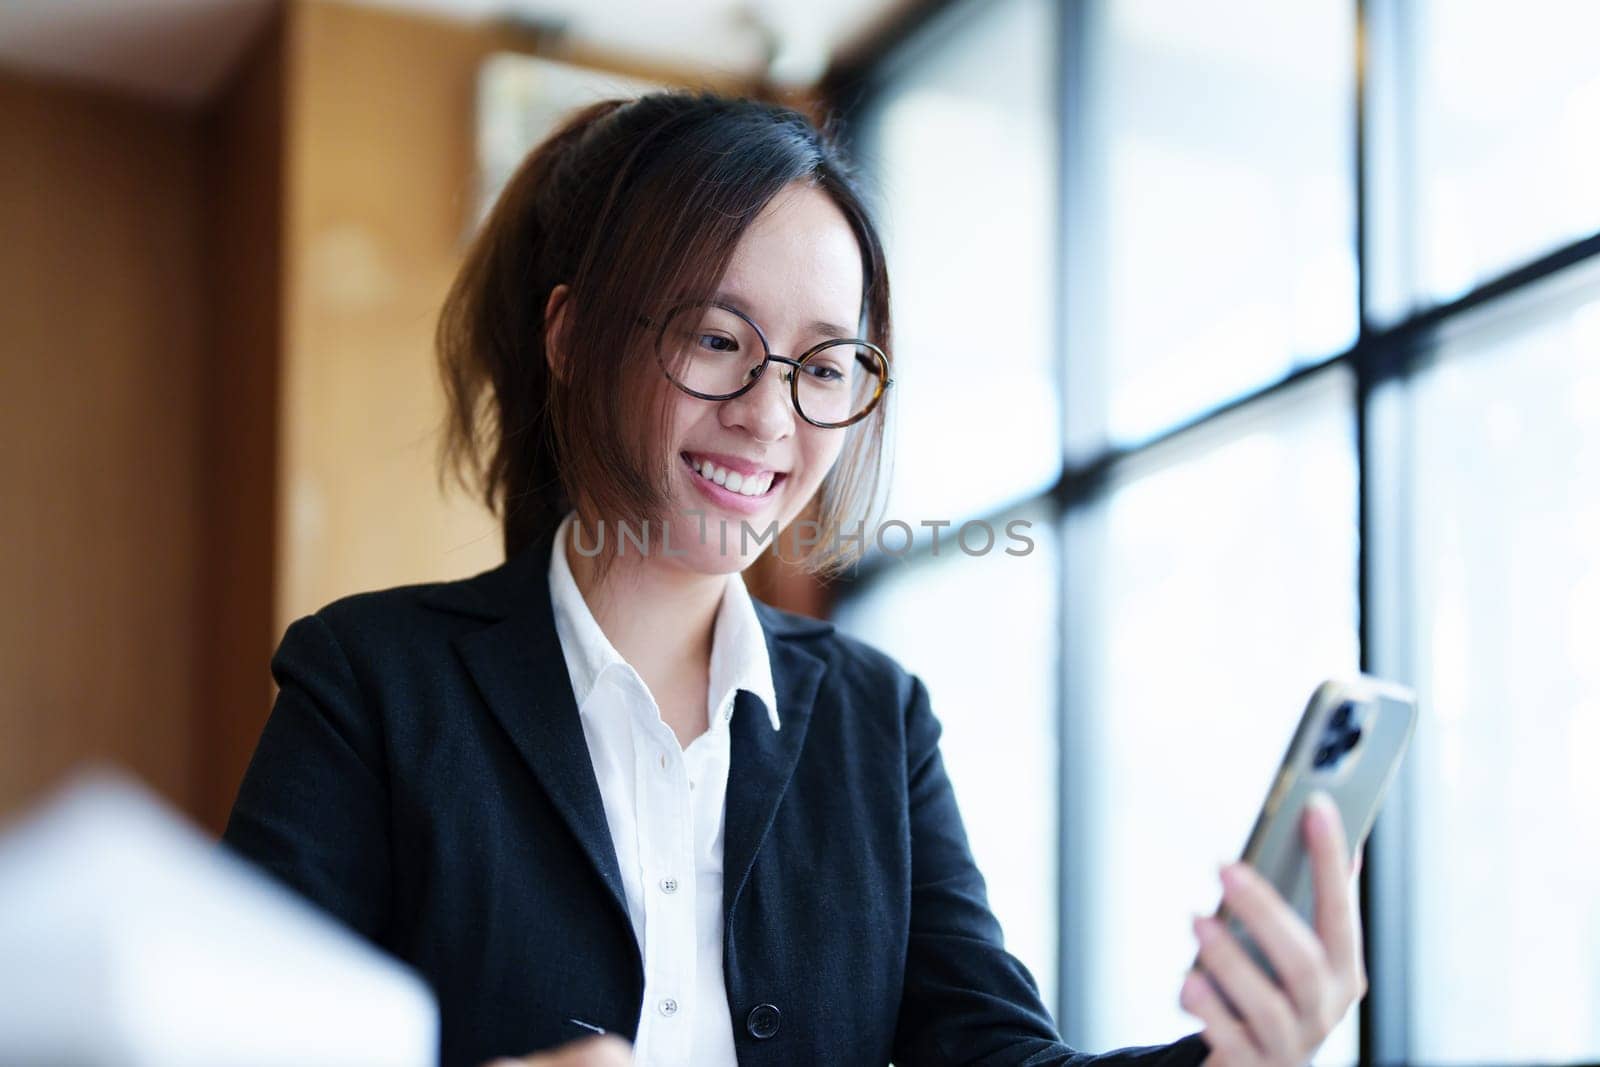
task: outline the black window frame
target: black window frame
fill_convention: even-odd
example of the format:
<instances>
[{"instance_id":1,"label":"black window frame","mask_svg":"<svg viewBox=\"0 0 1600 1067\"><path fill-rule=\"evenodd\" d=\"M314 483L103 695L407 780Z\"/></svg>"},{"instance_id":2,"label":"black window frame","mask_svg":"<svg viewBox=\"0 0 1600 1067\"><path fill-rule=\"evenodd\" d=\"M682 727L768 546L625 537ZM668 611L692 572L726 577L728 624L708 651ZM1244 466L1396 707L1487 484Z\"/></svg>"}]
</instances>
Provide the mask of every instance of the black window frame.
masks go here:
<instances>
[{"instance_id":1,"label":"black window frame","mask_svg":"<svg viewBox=\"0 0 1600 1067\"><path fill-rule=\"evenodd\" d=\"M1020 511L1036 507L1059 531L1074 513L1101 500L1116 469L1155 448L1183 441L1230 415L1255 406L1337 366L1347 367L1354 380L1353 414L1357 472L1357 631L1362 671L1373 670L1373 546L1380 533L1373 498L1372 399L1391 383L1405 383L1431 363L1440 331L1474 311L1531 288L1569 268L1600 260L1600 232L1576 239L1482 281L1458 297L1410 312L1392 323L1375 323L1372 311L1374 169L1372 157L1374 44L1389 48L1390 62L1409 45L1405 18L1383 0L1349 0L1354 10L1353 87L1346 134L1352 139L1357 335L1348 347L1300 365L1257 388L1210 407L1136 442L1108 445L1086 462L1072 463L1063 443L1063 466L1057 481L1036 494L978 514L948 518L999 523ZM926 0L905 10L859 47L837 58L818 88L824 109L838 116L848 144L862 117L930 43L958 30L965 18L982 16L984 0ZM1399 889L1384 867L1383 849L1369 845L1361 876L1362 912L1371 990L1359 1005L1359 1065L1405 1060L1410 1044L1406 1020L1406 947L1374 952L1375 929L1396 929L1391 912ZM1092 0L1055 0L1059 152L1057 162L1057 291L1065 293L1073 283L1068 236L1077 195L1073 174L1075 145L1082 118L1074 109L1083 96L1077 79L1085 68L1082 51ZM1072 998L1081 991L1081 975L1074 972L1073 919L1073 805L1068 803L1073 736L1066 678L1058 672L1056 715L1060 745L1059 951L1057 1021L1066 1029L1082 1015ZM892 559L871 556L837 585L838 601L861 595L892 565L897 572L931 557L925 542ZM1387 108L1409 108L1406 87L1393 69L1380 71ZM1055 327L1061 367L1067 363L1064 299ZM1058 605L1058 631L1069 634L1066 603ZM1386 828L1382 818L1372 833L1375 845ZM1057 566L1068 566L1064 545Z\"/></svg>"}]
</instances>

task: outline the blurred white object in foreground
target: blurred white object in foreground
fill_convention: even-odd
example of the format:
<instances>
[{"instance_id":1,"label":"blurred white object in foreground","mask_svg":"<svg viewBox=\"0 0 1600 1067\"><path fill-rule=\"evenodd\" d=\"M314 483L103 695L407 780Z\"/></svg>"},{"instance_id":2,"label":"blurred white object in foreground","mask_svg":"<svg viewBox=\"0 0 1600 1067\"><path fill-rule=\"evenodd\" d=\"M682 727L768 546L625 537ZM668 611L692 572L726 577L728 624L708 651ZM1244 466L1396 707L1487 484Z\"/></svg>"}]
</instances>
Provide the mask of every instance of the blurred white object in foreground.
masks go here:
<instances>
[{"instance_id":1,"label":"blurred white object in foreground","mask_svg":"<svg viewBox=\"0 0 1600 1067\"><path fill-rule=\"evenodd\" d=\"M98 766L74 775L28 814L0 828L0 1063L50 1063L230 1067L285 1064L430 1066L437 1063L437 1010L431 992L416 974L216 844L134 779Z\"/></svg>"}]
</instances>

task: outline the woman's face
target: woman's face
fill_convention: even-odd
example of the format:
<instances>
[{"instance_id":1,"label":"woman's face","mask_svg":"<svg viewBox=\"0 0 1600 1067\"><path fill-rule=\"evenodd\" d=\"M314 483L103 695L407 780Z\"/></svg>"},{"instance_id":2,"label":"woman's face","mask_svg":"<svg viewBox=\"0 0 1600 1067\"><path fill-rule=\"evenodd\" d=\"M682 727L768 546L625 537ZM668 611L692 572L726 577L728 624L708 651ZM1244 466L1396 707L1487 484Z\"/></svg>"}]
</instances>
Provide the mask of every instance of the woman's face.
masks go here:
<instances>
[{"instance_id":1,"label":"woman's face","mask_svg":"<svg viewBox=\"0 0 1600 1067\"><path fill-rule=\"evenodd\" d=\"M661 383L675 395L671 408L671 455L675 461L670 539L673 555L664 560L703 573L723 573L746 568L771 540L769 526L781 530L802 511L839 455L849 430L817 428L800 417L793 407L785 364L771 363L751 390L729 401L707 401L681 391L664 378ZM795 357L827 338L856 336L863 282L860 249L847 219L826 193L797 182L780 192L742 235L718 292L718 300L739 309L763 330L773 354ZM729 490L729 482L747 490L769 486L756 496Z\"/></svg>"}]
</instances>

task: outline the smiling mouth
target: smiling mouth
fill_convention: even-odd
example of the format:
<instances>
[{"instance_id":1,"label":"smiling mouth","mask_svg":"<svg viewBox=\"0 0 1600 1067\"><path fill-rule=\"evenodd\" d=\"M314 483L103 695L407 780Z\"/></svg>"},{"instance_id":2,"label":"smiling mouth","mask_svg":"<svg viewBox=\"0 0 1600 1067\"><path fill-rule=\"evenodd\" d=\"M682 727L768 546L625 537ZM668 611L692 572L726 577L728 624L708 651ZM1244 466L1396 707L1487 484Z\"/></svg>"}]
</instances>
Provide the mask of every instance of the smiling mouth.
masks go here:
<instances>
[{"instance_id":1,"label":"smiling mouth","mask_svg":"<svg viewBox=\"0 0 1600 1067\"><path fill-rule=\"evenodd\" d=\"M694 476L709 482L731 493L753 499L768 497L787 477L787 472L770 472L748 477L723 469L707 461L697 460L685 452L680 454L685 464Z\"/></svg>"}]
</instances>

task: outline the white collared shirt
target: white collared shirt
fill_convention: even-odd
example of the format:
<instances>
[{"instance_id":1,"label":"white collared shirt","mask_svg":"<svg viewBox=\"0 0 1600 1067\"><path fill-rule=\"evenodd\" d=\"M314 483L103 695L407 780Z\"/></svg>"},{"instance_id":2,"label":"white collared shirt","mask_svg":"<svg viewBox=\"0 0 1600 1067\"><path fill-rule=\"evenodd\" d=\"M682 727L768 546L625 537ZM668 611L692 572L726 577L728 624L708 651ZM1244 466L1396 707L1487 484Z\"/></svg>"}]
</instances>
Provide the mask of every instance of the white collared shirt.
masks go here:
<instances>
[{"instance_id":1,"label":"white collared shirt","mask_svg":"<svg viewBox=\"0 0 1600 1067\"><path fill-rule=\"evenodd\" d=\"M730 759L729 728L737 690L748 689L765 704L772 730L780 727L765 636L740 573L730 573L714 624L707 699L708 730L682 749L641 677L620 655L598 626L572 575L565 548L577 512L569 511L555 533L549 572L554 617L621 872L628 910L644 963L644 995L633 1060L642 1067L736 1067L736 1056L723 967L723 872L724 806Z\"/></svg>"}]
</instances>

